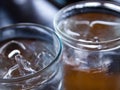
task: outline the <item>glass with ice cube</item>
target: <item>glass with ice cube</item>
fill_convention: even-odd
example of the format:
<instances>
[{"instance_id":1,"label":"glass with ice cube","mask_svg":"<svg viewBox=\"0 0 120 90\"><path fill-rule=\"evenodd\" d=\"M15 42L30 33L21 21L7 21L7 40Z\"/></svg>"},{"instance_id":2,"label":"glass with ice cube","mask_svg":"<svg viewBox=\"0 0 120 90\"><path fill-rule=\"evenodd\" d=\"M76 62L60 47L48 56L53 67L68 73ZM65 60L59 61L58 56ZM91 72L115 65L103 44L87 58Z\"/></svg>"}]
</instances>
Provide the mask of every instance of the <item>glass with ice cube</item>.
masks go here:
<instances>
[{"instance_id":1,"label":"glass with ice cube","mask_svg":"<svg viewBox=\"0 0 120 90\"><path fill-rule=\"evenodd\" d=\"M0 90L62 90L62 63L60 58L61 56L62 51L62 47L61 42L59 38L54 32L54 31L49 29L49 28L35 24L29 23L20 23L22 24L17 24L1 28L0 29Z\"/></svg>"},{"instance_id":2,"label":"glass with ice cube","mask_svg":"<svg viewBox=\"0 0 120 90\"><path fill-rule=\"evenodd\" d=\"M54 20L54 24L56 31L61 38L62 38L64 45L63 55L64 67L64 86L65 90L120 90L120 5L113 2L100 0L96 1L92 0L93 1L88 1L78 2L71 5L67 6L58 12Z\"/></svg>"}]
</instances>

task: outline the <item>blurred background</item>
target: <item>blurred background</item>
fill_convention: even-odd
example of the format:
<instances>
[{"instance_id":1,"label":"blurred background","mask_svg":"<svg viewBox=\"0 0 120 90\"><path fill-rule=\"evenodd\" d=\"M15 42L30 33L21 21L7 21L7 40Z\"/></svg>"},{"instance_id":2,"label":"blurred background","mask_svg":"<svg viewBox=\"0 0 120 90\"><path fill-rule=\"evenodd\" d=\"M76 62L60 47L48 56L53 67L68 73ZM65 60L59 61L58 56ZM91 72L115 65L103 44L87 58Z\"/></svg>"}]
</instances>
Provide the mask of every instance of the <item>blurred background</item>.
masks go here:
<instances>
[{"instance_id":1,"label":"blurred background","mask_svg":"<svg viewBox=\"0 0 120 90\"><path fill-rule=\"evenodd\" d=\"M53 19L55 15L59 10L67 5L75 2L82 1L82 0L0 0L0 27L2 27L6 26L10 24L18 23L22 23L26 22L31 23L35 23L40 24L53 28ZM112 0L111 1L112 1L120 3L118 2L120 2L120 0ZM110 1L110 0L106 0L107 1ZM106 1L104 0L102 0L104 1ZM83 0L84 1L86 0Z\"/></svg>"}]
</instances>

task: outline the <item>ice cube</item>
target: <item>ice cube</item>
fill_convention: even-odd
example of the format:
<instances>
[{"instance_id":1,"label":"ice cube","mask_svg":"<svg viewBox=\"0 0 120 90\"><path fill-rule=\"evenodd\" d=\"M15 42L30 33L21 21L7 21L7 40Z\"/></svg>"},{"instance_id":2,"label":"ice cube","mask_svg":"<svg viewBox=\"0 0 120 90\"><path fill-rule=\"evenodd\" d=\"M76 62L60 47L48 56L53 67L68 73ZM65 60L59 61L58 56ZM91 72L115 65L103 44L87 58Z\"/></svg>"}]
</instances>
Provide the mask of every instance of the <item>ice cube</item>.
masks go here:
<instances>
[{"instance_id":1,"label":"ice cube","mask_svg":"<svg viewBox=\"0 0 120 90\"><path fill-rule=\"evenodd\" d=\"M51 53L47 51L41 51L40 54L39 52L35 61L35 65L37 68L38 66L40 70L41 69L48 65L54 58L53 57Z\"/></svg>"},{"instance_id":2,"label":"ice cube","mask_svg":"<svg viewBox=\"0 0 120 90\"><path fill-rule=\"evenodd\" d=\"M25 75L37 72L35 70L30 67L32 67L30 62L25 59L22 55L19 54L15 56L15 59L19 67L19 71L21 75Z\"/></svg>"},{"instance_id":3,"label":"ice cube","mask_svg":"<svg viewBox=\"0 0 120 90\"><path fill-rule=\"evenodd\" d=\"M5 55L6 56L7 56L10 58L8 55L9 55L9 53L13 50L17 49L21 51L26 49L26 47L21 43L17 41L11 40L13 41L10 41L2 46L0 49L0 53Z\"/></svg>"},{"instance_id":4,"label":"ice cube","mask_svg":"<svg viewBox=\"0 0 120 90\"><path fill-rule=\"evenodd\" d=\"M33 74L40 70L41 70L49 65L52 61L53 59L54 61L55 53L51 50L51 46L47 44L37 40L26 40L28 41L24 40L19 40L15 39L17 40L13 40L3 44L0 48L0 72L2 72L2 74L0 74L0 77L4 78L4 79L20 77L20 76L24 76L29 74Z\"/></svg>"},{"instance_id":5,"label":"ice cube","mask_svg":"<svg viewBox=\"0 0 120 90\"><path fill-rule=\"evenodd\" d=\"M8 70L8 71L3 78L6 79L13 77L12 76L12 72L14 72L17 68L18 70L18 64L15 65Z\"/></svg>"},{"instance_id":6,"label":"ice cube","mask_svg":"<svg viewBox=\"0 0 120 90\"><path fill-rule=\"evenodd\" d=\"M0 62L2 64L4 64L4 66L0 68L0 70L4 70L3 69L5 70L3 78L5 79L14 77L15 76L27 75L28 74L34 73L36 72L33 68L32 70L31 64L28 59L27 61L23 55L26 51L26 48L24 44L20 42L12 40L13 41L10 41L3 45L0 49L0 55L1 53ZM17 75L14 75L15 74Z\"/></svg>"}]
</instances>

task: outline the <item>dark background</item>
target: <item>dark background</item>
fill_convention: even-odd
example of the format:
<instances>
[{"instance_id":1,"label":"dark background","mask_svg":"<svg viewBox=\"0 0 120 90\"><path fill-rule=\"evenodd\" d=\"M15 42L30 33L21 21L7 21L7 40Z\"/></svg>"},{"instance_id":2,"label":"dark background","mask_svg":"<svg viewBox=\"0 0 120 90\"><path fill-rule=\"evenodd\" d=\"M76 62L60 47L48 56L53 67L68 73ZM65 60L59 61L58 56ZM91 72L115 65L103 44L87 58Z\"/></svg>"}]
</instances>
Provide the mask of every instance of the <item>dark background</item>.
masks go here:
<instances>
[{"instance_id":1,"label":"dark background","mask_svg":"<svg viewBox=\"0 0 120 90\"><path fill-rule=\"evenodd\" d=\"M75 2L81 1L83 0L0 0L0 27L2 27L10 24L19 23L25 23L23 22L31 23L35 23L40 24L53 28L53 19L55 15L59 10L67 5ZM120 1L120 0L115 0L118 2ZM106 0L109 1L111 0Z\"/></svg>"}]
</instances>

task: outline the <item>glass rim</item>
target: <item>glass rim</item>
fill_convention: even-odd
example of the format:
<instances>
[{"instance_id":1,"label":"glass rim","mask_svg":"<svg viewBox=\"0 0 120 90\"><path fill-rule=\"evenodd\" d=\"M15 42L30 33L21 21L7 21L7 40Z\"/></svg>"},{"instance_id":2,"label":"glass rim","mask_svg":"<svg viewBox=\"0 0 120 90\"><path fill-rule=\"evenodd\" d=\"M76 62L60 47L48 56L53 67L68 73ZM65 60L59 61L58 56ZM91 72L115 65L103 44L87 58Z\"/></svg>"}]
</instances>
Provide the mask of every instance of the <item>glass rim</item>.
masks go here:
<instances>
[{"instance_id":1,"label":"glass rim","mask_svg":"<svg viewBox=\"0 0 120 90\"><path fill-rule=\"evenodd\" d=\"M32 26L30 25L46 30L47 32L51 32L53 35L54 33L54 35L59 43L59 47L58 52L52 61L53 62L51 62L42 69L36 72L37 73L30 74L23 76L17 77L10 79L6 79L0 78L0 83L7 83L18 82L22 81L27 80L36 76L41 75L39 74L44 72L55 63L58 61L62 53L62 43L58 35L50 28L46 26L38 24L32 23L15 23L17 24L12 24L7 26L1 27L0 30L6 29L9 28L17 28L14 26Z\"/></svg>"},{"instance_id":2,"label":"glass rim","mask_svg":"<svg viewBox=\"0 0 120 90\"><path fill-rule=\"evenodd\" d=\"M64 14L66 12L76 8L80 8L91 7L97 7L101 6L107 9L109 9L120 13L120 4L113 1L98 1L94 0L90 1L86 0L88 1L82 1L76 2L66 6L60 10L59 10L55 16L54 21L53 19L53 24L56 31L61 35L63 40L66 38L67 38L68 43L69 41L76 42L79 44L81 43L84 44L88 44L89 46L89 44L93 45L97 45L109 43L113 42L120 41L120 37L114 38L116 39L107 40L99 42L95 42L89 41L83 39L79 39L79 40L70 36L63 32L62 33L62 29L61 31L58 25L58 22L62 14ZM94 2L95 5L93 5Z\"/></svg>"}]
</instances>

